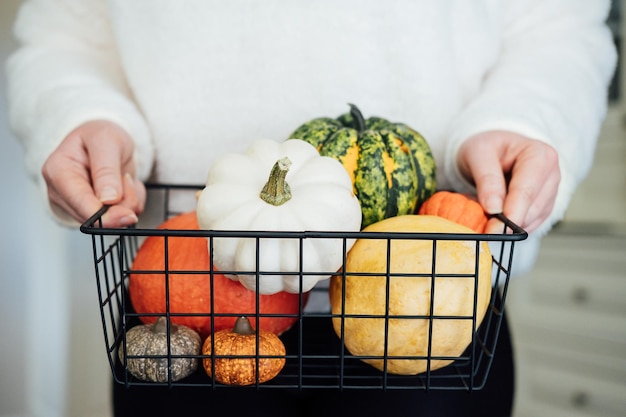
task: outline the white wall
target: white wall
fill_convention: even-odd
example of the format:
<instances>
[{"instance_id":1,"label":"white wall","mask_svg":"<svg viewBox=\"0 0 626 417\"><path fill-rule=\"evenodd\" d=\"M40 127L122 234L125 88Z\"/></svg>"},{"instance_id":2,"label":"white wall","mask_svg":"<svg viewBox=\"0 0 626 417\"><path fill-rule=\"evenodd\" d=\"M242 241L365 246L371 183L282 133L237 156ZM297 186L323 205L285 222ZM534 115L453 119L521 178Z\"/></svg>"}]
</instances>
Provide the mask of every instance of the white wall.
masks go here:
<instances>
[{"instance_id":1,"label":"white wall","mask_svg":"<svg viewBox=\"0 0 626 417\"><path fill-rule=\"evenodd\" d=\"M104 417L110 415L110 372L105 352L97 302L89 238L78 231L61 228L50 219L43 209L40 193L24 172L22 148L8 129L4 64L8 55L15 47L11 35L11 26L20 2L16 0L0 0L0 162L0 189L2 193L0 210L0 332L0 417Z\"/></svg>"}]
</instances>

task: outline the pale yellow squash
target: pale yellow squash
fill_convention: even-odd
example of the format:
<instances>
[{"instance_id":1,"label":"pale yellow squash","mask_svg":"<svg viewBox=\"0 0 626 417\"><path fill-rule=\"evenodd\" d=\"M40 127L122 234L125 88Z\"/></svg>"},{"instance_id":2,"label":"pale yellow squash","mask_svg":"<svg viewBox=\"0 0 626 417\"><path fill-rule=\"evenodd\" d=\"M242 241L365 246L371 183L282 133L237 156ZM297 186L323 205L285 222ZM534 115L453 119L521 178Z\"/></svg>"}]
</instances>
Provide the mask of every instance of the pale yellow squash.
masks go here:
<instances>
[{"instance_id":1,"label":"pale yellow squash","mask_svg":"<svg viewBox=\"0 0 626 417\"><path fill-rule=\"evenodd\" d=\"M472 317L474 313L474 291L477 277L476 327L482 321L490 301L492 260L487 242L480 242L479 271L476 275L476 241L453 241L437 240L431 356L459 357L472 340L472 320L460 317ZM347 274L346 283L345 311L342 311L343 276L332 277L329 293L333 314L381 315L381 318L363 317L345 317L343 326L345 345L354 356L383 356L385 347L385 320L387 276L387 239L357 239L347 256L345 268ZM389 315L429 316L431 303L433 240L395 239L391 242L390 273L429 274L421 277L391 276L389 284ZM395 374L413 375L423 373L428 369L427 360L414 358L428 356L430 322L429 318L389 318L387 352L387 372ZM476 233L470 229L443 218L427 215L406 215L385 219L368 227L363 231L390 232ZM452 360L430 360L430 369L434 370L450 364ZM362 359L379 370L384 370L384 359ZM341 334L341 318L333 317L333 326L337 335ZM351 273L374 273L382 275L356 276ZM445 277L441 274L469 275L469 277ZM412 358L393 359L394 356L408 356ZM449 318L436 318L443 315Z\"/></svg>"}]
</instances>

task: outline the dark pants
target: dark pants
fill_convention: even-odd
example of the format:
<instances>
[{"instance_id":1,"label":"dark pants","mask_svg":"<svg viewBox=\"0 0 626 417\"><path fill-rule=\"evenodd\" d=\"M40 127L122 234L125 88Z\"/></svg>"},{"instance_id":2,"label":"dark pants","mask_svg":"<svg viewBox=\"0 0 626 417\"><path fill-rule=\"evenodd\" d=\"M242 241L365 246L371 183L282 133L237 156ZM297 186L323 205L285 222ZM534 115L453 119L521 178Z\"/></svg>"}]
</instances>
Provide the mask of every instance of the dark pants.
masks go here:
<instances>
[{"instance_id":1,"label":"dark pants","mask_svg":"<svg viewBox=\"0 0 626 417\"><path fill-rule=\"evenodd\" d=\"M511 416L514 390L514 364L509 328L505 317L503 321L492 367L485 387L478 391L418 390L334 390L304 389L300 391L283 389L253 389L227 388L215 389L204 387L156 387L132 386L128 388L116 383L113 391L115 417L211 415L218 411L226 411L235 416L265 416L280 417L313 416L322 417L356 415L361 417L372 416L416 416L453 417L457 416L506 417ZM307 330L324 337L336 337L329 320L316 328L307 325ZM289 352L288 331L284 336Z\"/></svg>"}]
</instances>

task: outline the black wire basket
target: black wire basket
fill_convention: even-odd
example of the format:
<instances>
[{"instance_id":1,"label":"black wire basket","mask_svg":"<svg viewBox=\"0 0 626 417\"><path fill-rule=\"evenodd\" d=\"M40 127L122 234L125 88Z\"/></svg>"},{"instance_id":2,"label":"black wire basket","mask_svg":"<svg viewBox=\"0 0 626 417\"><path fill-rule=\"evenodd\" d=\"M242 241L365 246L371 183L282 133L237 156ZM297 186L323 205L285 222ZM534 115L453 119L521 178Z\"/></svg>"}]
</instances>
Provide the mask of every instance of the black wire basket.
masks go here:
<instances>
[{"instance_id":1,"label":"black wire basket","mask_svg":"<svg viewBox=\"0 0 626 417\"><path fill-rule=\"evenodd\" d=\"M101 219L108 207L103 207L81 226L81 231L92 238L94 265L106 350L115 382L126 385L205 386L214 389L238 388L275 389L297 389L456 390L473 391L482 389L487 381L502 323L515 243L527 238L527 233L502 215L495 215L502 223L502 234L399 233L308 231L273 232L161 229L156 227L161 222L185 211L195 211L195 204L175 211L171 206L172 194L188 194L188 202L193 202L201 186L148 184L148 197L159 209L151 227L142 227L142 218L137 226L126 228L102 228ZM478 259L473 274L447 274L446 278L469 280L474 287L474 306L470 313L457 316L439 316L434 313L434 295L437 285L431 285L427 314L409 315L395 315L389 312L358 317L377 320L383 323L384 335L380 354L352 354L344 344L346 320L357 317L343 311L334 314L328 309L308 309L306 302L309 296L328 297L326 285L318 285L307 295L296 296L298 307L289 313L266 313L259 308L261 296L257 291L254 311L220 313L214 308L216 299L211 293L208 313L172 311L168 284L173 277L202 276L212 285L217 273L212 262L207 270L169 270L167 260L170 255L168 242L173 236L211 240L218 238L254 238L258 244L264 239L295 239L301 243L307 239L341 239L344 243L344 262L347 254L347 241L358 239L382 239L389 248L394 240L431 240L434 249L442 241L463 241L475 248L476 255L483 241L488 243L492 257L492 290L484 319L477 318ZM204 362L213 366L218 359L250 359L249 364L258 370L263 359L277 359L258 352L248 356L221 356L217 353L177 355L170 349L171 325L180 316L204 317L210 324L207 337L214 337L213 325L222 317L247 316L256 329L263 320L288 319L293 323L291 328L280 335L287 352L281 356L285 367L270 381L261 382L258 371L251 384L244 387L217 382L214 374L205 373ZM147 319L155 320L158 315L167 318L167 351L156 356L127 354L127 331ZM397 321L418 320L427 324L427 352L418 356L391 356L387 345L390 329ZM155 313L136 313L129 297L129 282L131 274L157 274L165 283L164 311ZM195 360L199 364L193 374L175 381L170 371L166 372L166 378L157 382L147 382L134 376L127 367L130 359L151 359L155 357L162 360L168 370L177 359ZM448 320L471 323L469 345L460 356L445 356L433 351L433 341L437 338L435 322ZM143 241L149 237L156 237L163 240L165 266L148 271L133 270L133 261ZM415 375L406 375L392 372L392 364L399 361L417 361L424 364L422 371ZM388 269L382 278L386 281L385 302L389 303L390 279L407 277L407 274L394 274ZM347 275L341 268L337 271L321 271L341 280L344 289ZM433 265L431 274L411 275L435 281L439 276ZM274 271L252 271L258 281ZM301 270L293 273L301 278L309 273ZM367 360L379 363L377 368L368 364ZM442 361L450 364L441 367L435 365ZM120 361L118 349L126 354ZM366 274L358 279L368 279Z\"/></svg>"}]
</instances>

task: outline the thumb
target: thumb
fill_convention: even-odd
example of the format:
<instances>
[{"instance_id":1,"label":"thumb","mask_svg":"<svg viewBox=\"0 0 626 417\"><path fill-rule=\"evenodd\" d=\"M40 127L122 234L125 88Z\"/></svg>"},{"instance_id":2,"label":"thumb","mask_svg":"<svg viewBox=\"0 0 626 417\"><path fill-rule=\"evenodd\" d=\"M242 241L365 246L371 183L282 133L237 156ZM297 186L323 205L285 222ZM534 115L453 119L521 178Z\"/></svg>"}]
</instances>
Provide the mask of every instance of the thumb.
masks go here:
<instances>
[{"instance_id":1,"label":"thumb","mask_svg":"<svg viewBox=\"0 0 626 417\"><path fill-rule=\"evenodd\" d=\"M123 184L122 161L124 157L124 151L120 141L110 137L104 138L101 137L85 142L90 161L90 171L93 189L96 196L103 204L115 204L120 202L123 197Z\"/></svg>"},{"instance_id":2,"label":"thumb","mask_svg":"<svg viewBox=\"0 0 626 417\"><path fill-rule=\"evenodd\" d=\"M503 169L497 149L488 143L480 141L475 141L471 148L466 149L461 156L460 165L461 172L467 177L471 179L475 185L477 194L477 199L487 213L493 214L502 213L506 194L506 179L504 176Z\"/></svg>"}]
</instances>

